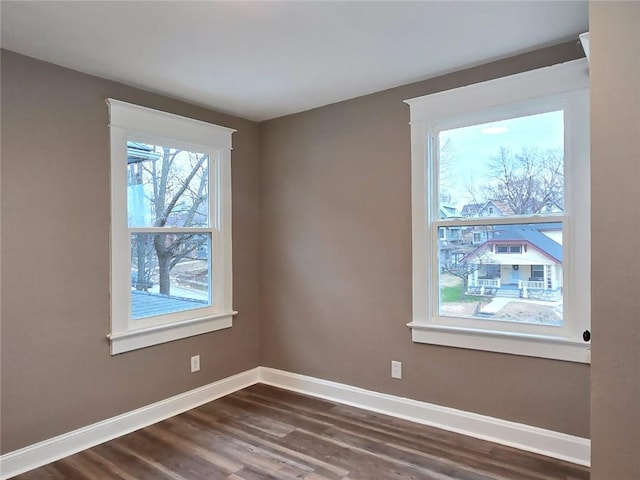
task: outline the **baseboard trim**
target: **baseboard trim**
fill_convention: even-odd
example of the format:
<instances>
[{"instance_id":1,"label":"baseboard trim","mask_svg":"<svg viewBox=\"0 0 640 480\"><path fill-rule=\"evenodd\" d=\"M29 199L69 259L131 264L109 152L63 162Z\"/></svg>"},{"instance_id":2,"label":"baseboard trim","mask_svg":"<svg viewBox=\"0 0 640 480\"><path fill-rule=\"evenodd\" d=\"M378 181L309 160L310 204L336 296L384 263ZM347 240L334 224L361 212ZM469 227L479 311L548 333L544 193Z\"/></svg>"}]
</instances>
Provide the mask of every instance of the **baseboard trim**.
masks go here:
<instances>
[{"instance_id":1,"label":"baseboard trim","mask_svg":"<svg viewBox=\"0 0 640 480\"><path fill-rule=\"evenodd\" d=\"M553 431L465 411L381 393L321 379L265 367L259 367L259 382L297 392L306 394L436 427L531 452L585 466L590 466L590 440Z\"/></svg>"},{"instance_id":2,"label":"baseboard trim","mask_svg":"<svg viewBox=\"0 0 640 480\"><path fill-rule=\"evenodd\" d=\"M586 466L590 465L590 440L523 424L368 390L348 385L266 367L257 367L252 369L118 416L110 418L0 456L0 480L4 480L166 419L257 383L262 383L305 394L432 426Z\"/></svg>"},{"instance_id":3,"label":"baseboard trim","mask_svg":"<svg viewBox=\"0 0 640 480\"><path fill-rule=\"evenodd\" d=\"M158 422L257 383L259 379L259 367L252 369L129 412L81 428L0 456L0 479L4 480L60 459L86 449Z\"/></svg>"}]
</instances>

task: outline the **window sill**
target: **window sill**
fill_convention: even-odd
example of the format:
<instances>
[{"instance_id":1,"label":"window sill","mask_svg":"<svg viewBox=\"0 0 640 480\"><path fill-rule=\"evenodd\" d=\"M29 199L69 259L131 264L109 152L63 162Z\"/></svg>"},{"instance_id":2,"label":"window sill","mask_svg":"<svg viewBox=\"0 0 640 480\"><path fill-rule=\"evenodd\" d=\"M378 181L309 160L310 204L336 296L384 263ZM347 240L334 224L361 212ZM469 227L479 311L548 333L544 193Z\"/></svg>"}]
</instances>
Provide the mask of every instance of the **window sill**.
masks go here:
<instances>
[{"instance_id":1,"label":"window sill","mask_svg":"<svg viewBox=\"0 0 640 480\"><path fill-rule=\"evenodd\" d=\"M111 345L111 354L113 355L193 336L232 327L232 317L237 314L236 310L232 312L203 317L190 320L172 323L107 335Z\"/></svg>"},{"instance_id":2,"label":"window sill","mask_svg":"<svg viewBox=\"0 0 640 480\"><path fill-rule=\"evenodd\" d=\"M591 364L590 343L573 341L562 337L554 337L496 332L492 332L462 328L437 326L417 323L410 323L406 325L412 329L412 338L414 342L510 354Z\"/></svg>"}]
</instances>

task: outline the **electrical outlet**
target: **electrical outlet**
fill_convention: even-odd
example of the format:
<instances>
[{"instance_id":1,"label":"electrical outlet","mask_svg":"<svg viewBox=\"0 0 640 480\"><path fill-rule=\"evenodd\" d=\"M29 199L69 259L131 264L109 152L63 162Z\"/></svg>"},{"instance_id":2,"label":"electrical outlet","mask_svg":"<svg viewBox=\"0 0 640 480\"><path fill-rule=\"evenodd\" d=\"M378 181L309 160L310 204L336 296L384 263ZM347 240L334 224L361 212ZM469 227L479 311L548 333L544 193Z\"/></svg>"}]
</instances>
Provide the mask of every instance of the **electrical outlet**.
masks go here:
<instances>
[{"instance_id":1,"label":"electrical outlet","mask_svg":"<svg viewBox=\"0 0 640 480\"><path fill-rule=\"evenodd\" d=\"M401 379L402 377L402 363L398 361L392 361L391 364L391 376L392 378Z\"/></svg>"},{"instance_id":2,"label":"electrical outlet","mask_svg":"<svg viewBox=\"0 0 640 480\"><path fill-rule=\"evenodd\" d=\"M200 355L196 355L191 357L191 373L195 372L200 371Z\"/></svg>"}]
</instances>

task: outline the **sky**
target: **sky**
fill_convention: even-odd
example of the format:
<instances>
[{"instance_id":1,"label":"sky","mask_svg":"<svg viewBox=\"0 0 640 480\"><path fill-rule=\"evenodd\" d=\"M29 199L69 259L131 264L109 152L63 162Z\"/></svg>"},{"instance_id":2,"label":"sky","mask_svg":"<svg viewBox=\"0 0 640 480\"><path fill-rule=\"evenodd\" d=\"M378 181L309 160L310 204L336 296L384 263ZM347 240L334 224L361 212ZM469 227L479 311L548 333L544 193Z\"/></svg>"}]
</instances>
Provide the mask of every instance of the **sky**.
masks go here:
<instances>
[{"instance_id":1,"label":"sky","mask_svg":"<svg viewBox=\"0 0 640 480\"><path fill-rule=\"evenodd\" d=\"M453 196L453 205L460 209L466 203L472 202L466 185L473 181L477 185L484 185L490 181L486 171L489 160L498 153L501 147L505 147L513 153L519 153L524 149L554 150L562 153L564 146L564 133L563 110L545 113L441 131L438 138L440 147L449 141L450 145L446 154L452 158L447 176Z\"/></svg>"}]
</instances>

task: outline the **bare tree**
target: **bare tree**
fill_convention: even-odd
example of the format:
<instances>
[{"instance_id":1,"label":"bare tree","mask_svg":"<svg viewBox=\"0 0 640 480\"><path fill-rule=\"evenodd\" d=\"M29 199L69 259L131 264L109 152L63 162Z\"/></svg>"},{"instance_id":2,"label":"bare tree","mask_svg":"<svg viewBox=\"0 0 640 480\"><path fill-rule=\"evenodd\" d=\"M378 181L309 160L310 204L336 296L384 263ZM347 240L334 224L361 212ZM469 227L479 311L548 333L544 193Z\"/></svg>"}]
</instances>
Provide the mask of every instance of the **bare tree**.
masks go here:
<instances>
[{"instance_id":1,"label":"bare tree","mask_svg":"<svg viewBox=\"0 0 640 480\"><path fill-rule=\"evenodd\" d=\"M441 196L448 198L447 202L450 202L453 198L453 188L456 182L456 178L454 170L455 154L455 146L453 141L451 138L447 138L439 147L438 162L438 174L439 192Z\"/></svg>"},{"instance_id":2,"label":"bare tree","mask_svg":"<svg viewBox=\"0 0 640 480\"><path fill-rule=\"evenodd\" d=\"M482 197L486 200L495 200L502 201L512 209L515 214L532 214L540 212L544 207L553 204L558 208L562 209L564 204L564 183L563 158L561 154L555 151L542 151L538 149L523 149L520 154L514 154L502 146L497 154L489 163L489 184L482 188Z\"/></svg>"},{"instance_id":3,"label":"bare tree","mask_svg":"<svg viewBox=\"0 0 640 480\"><path fill-rule=\"evenodd\" d=\"M191 170L184 179L171 170L176 157L181 151L163 147L163 159L159 173L155 162L152 163L154 180L153 186L156 217L154 227L164 227L170 219L176 218L173 223L180 223L183 227L193 226L193 220L200 206L206 198L208 168L207 155L199 155L192 159ZM204 236L189 234L165 235L155 234L154 239L154 247L157 255L159 267L159 292L166 295L170 295L170 271L176 266L178 262L201 246L204 241ZM184 196L188 196L191 202L179 202ZM192 182L197 186L194 191ZM194 155L189 152L190 158ZM186 205L186 210L181 209Z\"/></svg>"},{"instance_id":4,"label":"bare tree","mask_svg":"<svg viewBox=\"0 0 640 480\"><path fill-rule=\"evenodd\" d=\"M464 300L464 296L468 289L469 276L480 269L483 264L482 258L470 256L466 256L463 251L453 251L446 255L445 256L441 250L441 256L440 267L441 271L452 275L462 280L463 287L461 293L461 300Z\"/></svg>"},{"instance_id":5,"label":"bare tree","mask_svg":"<svg viewBox=\"0 0 640 480\"><path fill-rule=\"evenodd\" d=\"M207 155L164 147L153 147L157 155L151 156L144 162L138 162L135 168L139 170L139 182L146 184L147 200L153 213L150 227L189 227L200 226L206 223L207 213L203 209L208 197L208 174L209 164ZM180 261L201 247L208 240L205 235L194 233L174 233L170 232L159 234L141 234L136 237L137 289L146 290L150 270L154 267L152 252L156 253L160 294L169 295L171 287L170 272Z\"/></svg>"},{"instance_id":6,"label":"bare tree","mask_svg":"<svg viewBox=\"0 0 640 480\"><path fill-rule=\"evenodd\" d=\"M491 254L487 252L476 251L471 253L462 249L457 250L450 253L452 254L443 256L441 251L440 262L440 267L441 271L459 278L462 282L463 287L461 293L461 300L464 300L465 296L469 289L469 277L477 272L479 273L484 271L494 265L496 265L492 258Z\"/></svg>"}]
</instances>

